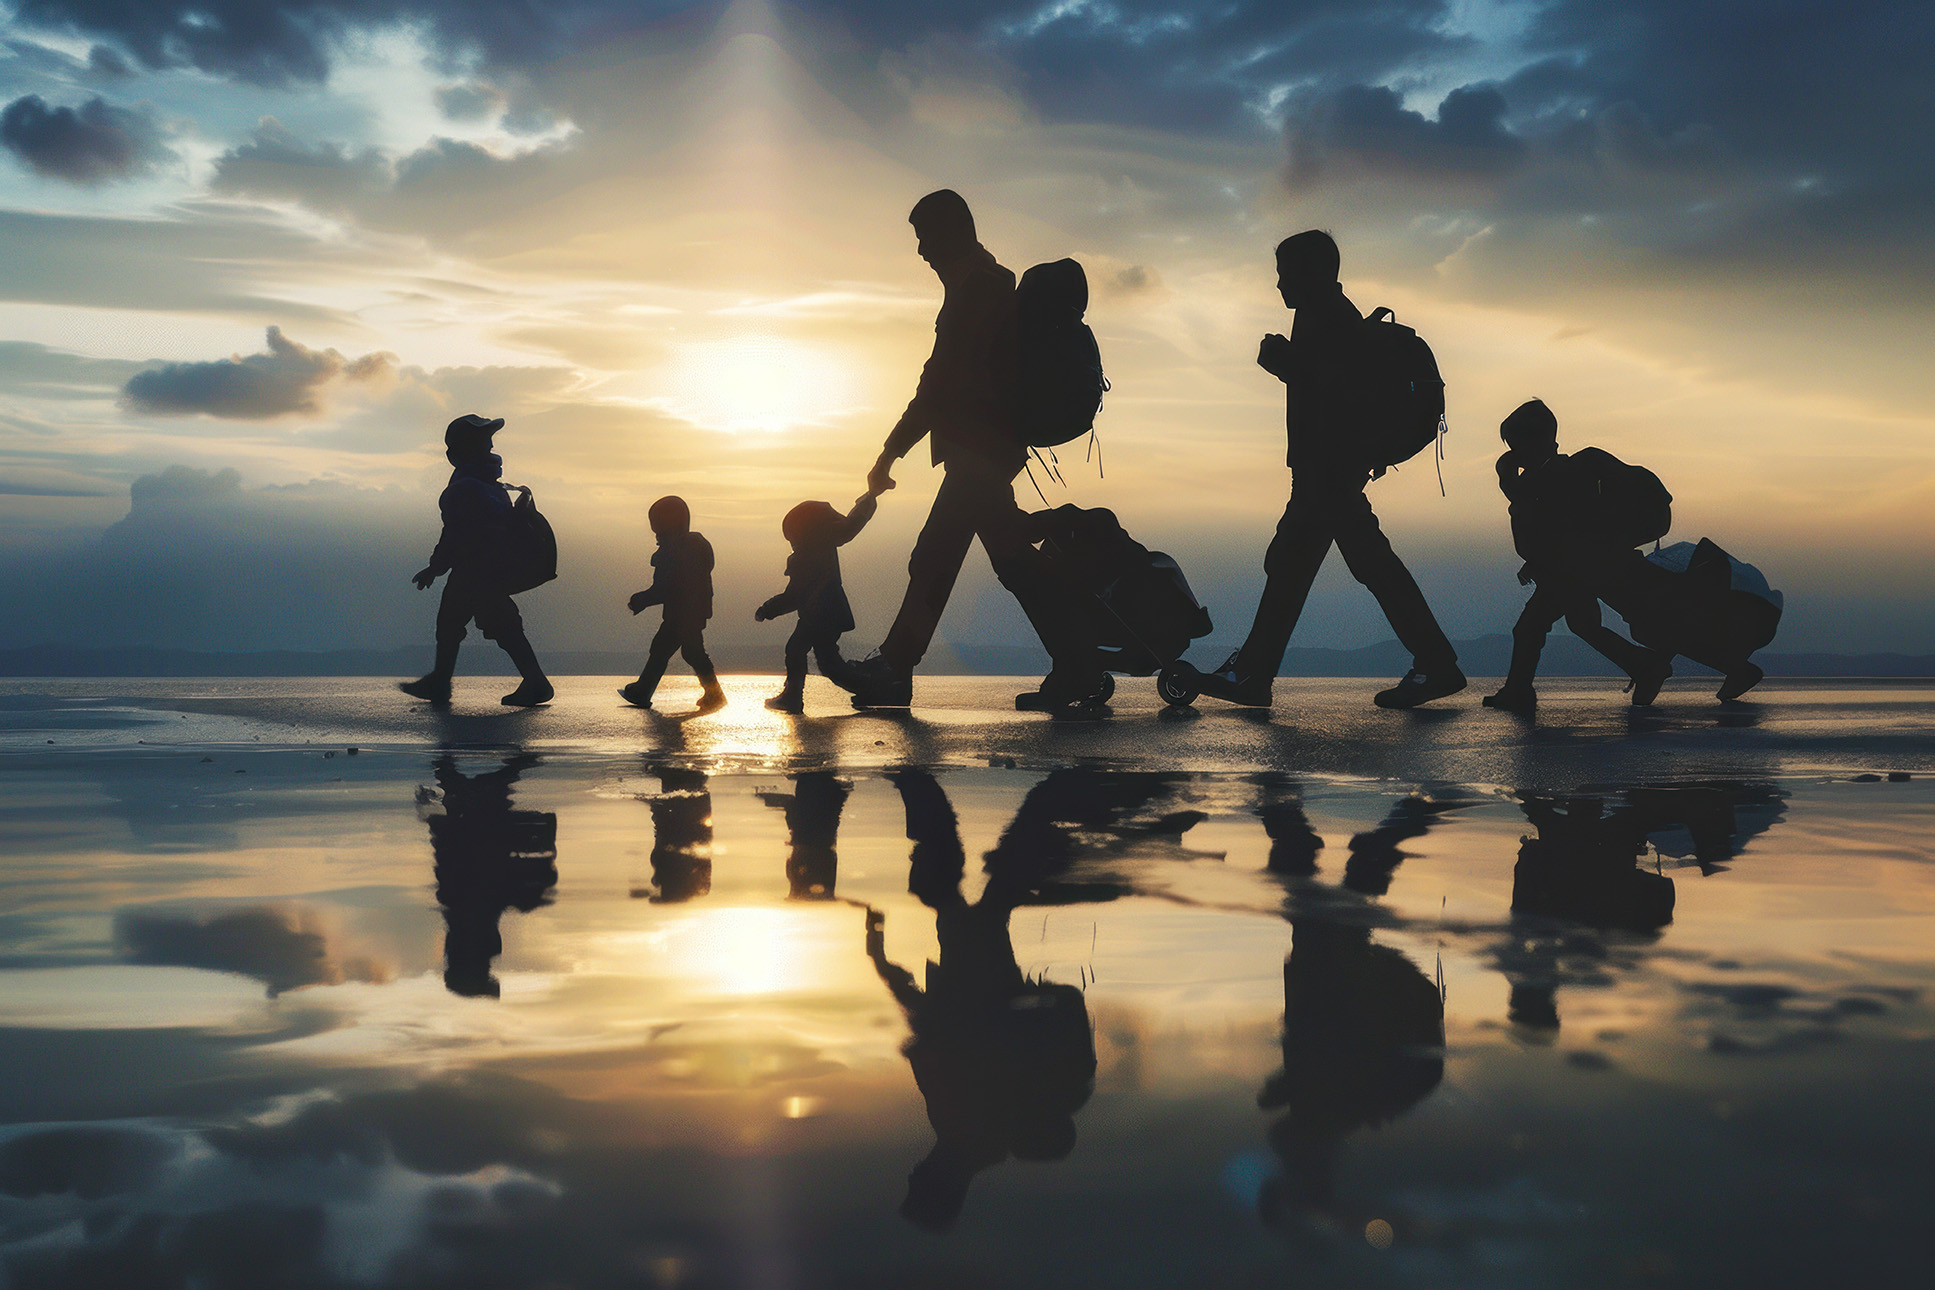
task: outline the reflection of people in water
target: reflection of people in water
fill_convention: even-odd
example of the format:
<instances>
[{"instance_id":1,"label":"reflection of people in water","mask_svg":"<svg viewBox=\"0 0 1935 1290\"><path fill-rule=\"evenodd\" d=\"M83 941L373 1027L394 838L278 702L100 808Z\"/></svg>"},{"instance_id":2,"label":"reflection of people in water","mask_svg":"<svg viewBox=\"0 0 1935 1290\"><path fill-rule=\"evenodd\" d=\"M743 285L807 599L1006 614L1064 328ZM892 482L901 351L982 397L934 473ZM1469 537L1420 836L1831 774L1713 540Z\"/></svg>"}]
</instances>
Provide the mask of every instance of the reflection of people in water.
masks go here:
<instances>
[{"instance_id":1,"label":"reflection of people in water","mask_svg":"<svg viewBox=\"0 0 1935 1290\"><path fill-rule=\"evenodd\" d=\"M1619 795L1525 795L1521 804L1537 834L1523 839L1515 869L1511 928L1492 957L1510 984L1509 1018L1527 1035L1548 1039L1559 1030L1558 988L1607 984L1632 950L1652 943L1672 920L1676 896L1674 880L1656 868L1640 868L1635 862L1651 847L1663 855L1689 855L1709 874L1720 871L1751 837L1779 820L1781 799L1777 789L1736 784L1692 784L1638 788Z\"/></svg>"},{"instance_id":2,"label":"reflection of people in water","mask_svg":"<svg viewBox=\"0 0 1935 1290\"><path fill-rule=\"evenodd\" d=\"M824 900L834 898L837 875L837 835L843 808L853 786L828 771L810 771L794 775L792 793L760 792L759 797L766 805L783 810L788 828L790 851L786 867L790 899Z\"/></svg>"},{"instance_id":3,"label":"reflection of people in water","mask_svg":"<svg viewBox=\"0 0 1935 1290\"><path fill-rule=\"evenodd\" d=\"M1439 1083L1443 1074L1444 1007L1439 988L1402 952L1372 941L1377 910L1366 901L1387 892L1392 874L1404 857L1400 844L1418 837L1465 801L1414 796L1401 800L1376 827L1352 838L1341 892L1311 882L1322 842L1305 817L1292 785L1273 779L1262 782L1259 810L1272 841L1271 868L1289 882L1286 913L1293 925L1292 950L1284 965L1283 1069L1266 1082L1258 1098L1261 1108L1286 1111L1269 1130L1270 1147L1282 1162L1282 1173L1265 1184L1258 1198L1259 1211L1273 1225L1302 1212L1334 1210L1338 1161L1344 1141L1354 1132L1390 1122L1424 1099Z\"/></svg>"},{"instance_id":4,"label":"reflection of people in water","mask_svg":"<svg viewBox=\"0 0 1935 1290\"><path fill-rule=\"evenodd\" d=\"M909 888L935 912L940 956L927 965L924 984L885 957L883 917L869 911L866 948L879 974L907 1015L911 1036L904 1047L936 1135L936 1145L911 1173L901 1214L920 1226L944 1230L959 1216L974 1174L1006 1159L1055 1160L1068 1156L1076 1139L1074 1116L1090 1095L1097 1062L1084 996L1075 986L1028 979L1017 965L1009 933L1009 915L1029 893L1022 865L990 862L989 882L980 899L970 906L960 892L965 860L952 807L932 775L912 769L889 776L901 794L913 853Z\"/></svg>"},{"instance_id":5,"label":"reflection of people in water","mask_svg":"<svg viewBox=\"0 0 1935 1290\"><path fill-rule=\"evenodd\" d=\"M678 903L708 894L711 885L713 832L711 799L706 774L700 770L648 763L648 771L660 779L661 792L647 798L654 827L654 841L651 854L652 886L646 890L632 890L632 897L648 897L653 903Z\"/></svg>"},{"instance_id":6,"label":"reflection of people in water","mask_svg":"<svg viewBox=\"0 0 1935 1290\"><path fill-rule=\"evenodd\" d=\"M536 756L519 752L495 770L474 776L462 775L453 756L443 755L434 765L437 790L419 789L419 801L432 809L440 800L441 810L427 815L437 883L436 896L446 923L444 981L455 995L497 997L501 988L490 967L502 948L499 920L508 908L527 913L547 903L558 879L555 814L512 809L510 791L524 770L538 763Z\"/></svg>"}]
</instances>

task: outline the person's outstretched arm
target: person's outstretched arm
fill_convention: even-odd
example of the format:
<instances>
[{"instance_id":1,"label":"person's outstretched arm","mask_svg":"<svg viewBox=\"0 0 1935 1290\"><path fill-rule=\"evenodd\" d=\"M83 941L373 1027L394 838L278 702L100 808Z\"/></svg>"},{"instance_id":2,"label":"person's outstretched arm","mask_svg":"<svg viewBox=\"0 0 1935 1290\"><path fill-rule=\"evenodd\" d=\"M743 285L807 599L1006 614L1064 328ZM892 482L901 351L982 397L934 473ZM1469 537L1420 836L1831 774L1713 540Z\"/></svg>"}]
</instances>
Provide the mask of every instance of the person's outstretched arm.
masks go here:
<instances>
[{"instance_id":1,"label":"person's outstretched arm","mask_svg":"<svg viewBox=\"0 0 1935 1290\"><path fill-rule=\"evenodd\" d=\"M850 511L834 526L835 545L844 545L857 537L876 513L878 504L876 495L870 492L859 497Z\"/></svg>"},{"instance_id":2,"label":"person's outstretched arm","mask_svg":"<svg viewBox=\"0 0 1935 1290\"><path fill-rule=\"evenodd\" d=\"M798 599L793 585L790 580L786 588L763 603L755 610L754 618L761 623L795 611L798 607Z\"/></svg>"},{"instance_id":3,"label":"person's outstretched arm","mask_svg":"<svg viewBox=\"0 0 1935 1290\"><path fill-rule=\"evenodd\" d=\"M899 1005L911 1015L917 1012L924 1001L924 993L918 986L912 973L887 959L884 950L884 915L869 906L866 915L866 951L879 976Z\"/></svg>"}]
</instances>

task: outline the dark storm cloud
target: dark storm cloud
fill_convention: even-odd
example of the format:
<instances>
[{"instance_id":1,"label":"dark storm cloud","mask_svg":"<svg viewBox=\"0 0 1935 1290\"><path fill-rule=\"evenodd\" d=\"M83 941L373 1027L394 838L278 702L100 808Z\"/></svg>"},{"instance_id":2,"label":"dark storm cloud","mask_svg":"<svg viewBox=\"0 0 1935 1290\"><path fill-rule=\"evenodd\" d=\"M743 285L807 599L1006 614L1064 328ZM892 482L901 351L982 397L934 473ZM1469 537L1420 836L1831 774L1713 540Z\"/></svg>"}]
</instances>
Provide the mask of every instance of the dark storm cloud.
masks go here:
<instances>
[{"instance_id":1,"label":"dark storm cloud","mask_svg":"<svg viewBox=\"0 0 1935 1290\"><path fill-rule=\"evenodd\" d=\"M527 0L17 0L14 17L23 24L112 40L148 69L184 67L267 86L322 81L329 71L331 46L350 30L405 21L421 23L452 48L476 49L494 64L526 64L547 58L570 33L625 17L640 18L699 6L644 0L603 3Z\"/></svg>"},{"instance_id":2,"label":"dark storm cloud","mask_svg":"<svg viewBox=\"0 0 1935 1290\"><path fill-rule=\"evenodd\" d=\"M162 142L160 130L148 114L112 105L97 97L76 107L52 106L35 93L13 101L0 111L0 144L38 174L80 185L94 185L132 177L173 155Z\"/></svg>"},{"instance_id":3,"label":"dark storm cloud","mask_svg":"<svg viewBox=\"0 0 1935 1290\"><path fill-rule=\"evenodd\" d=\"M915 6L891 0L808 0L799 7L841 26L860 47L875 53L900 50L942 36L969 41L996 52L1013 66L1020 86L1041 113L1053 119L1127 122L1174 128L1258 128L1251 108L1284 83L1335 85L1381 78L1411 59L1467 43L1440 30L1447 0L952 0ZM262 84L321 81L328 73L332 43L349 31L397 21L418 22L451 53L475 51L491 66L532 68L570 44L599 40L673 13L716 14L726 5L676 0L568 0L547 4L523 0L464 3L459 0L22 0L15 15L21 24L110 40L147 68L193 67L212 74ZM461 95L446 109L460 115L469 106Z\"/></svg>"},{"instance_id":4,"label":"dark storm cloud","mask_svg":"<svg viewBox=\"0 0 1935 1290\"><path fill-rule=\"evenodd\" d=\"M1403 107L1401 97L1388 87L1349 86L1300 121L1291 133L1290 180L1295 189L1318 183L1326 166L1337 161L1423 178L1498 175L1515 167L1527 152L1525 141L1505 128L1506 100L1491 86L1465 87L1452 91L1441 103L1435 120Z\"/></svg>"},{"instance_id":5,"label":"dark storm cloud","mask_svg":"<svg viewBox=\"0 0 1935 1290\"><path fill-rule=\"evenodd\" d=\"M207 362L175 362L134 375L123 388L126 401L133 410L150 415L177 416L202 413L219 418L249 420L320 411L319 395L337 380L364 381L394 372L395 357L379 351L350 361L334 349L312 350L285 337L278 326L267 328L267 352Z\"/></svg>"}]
</instances>

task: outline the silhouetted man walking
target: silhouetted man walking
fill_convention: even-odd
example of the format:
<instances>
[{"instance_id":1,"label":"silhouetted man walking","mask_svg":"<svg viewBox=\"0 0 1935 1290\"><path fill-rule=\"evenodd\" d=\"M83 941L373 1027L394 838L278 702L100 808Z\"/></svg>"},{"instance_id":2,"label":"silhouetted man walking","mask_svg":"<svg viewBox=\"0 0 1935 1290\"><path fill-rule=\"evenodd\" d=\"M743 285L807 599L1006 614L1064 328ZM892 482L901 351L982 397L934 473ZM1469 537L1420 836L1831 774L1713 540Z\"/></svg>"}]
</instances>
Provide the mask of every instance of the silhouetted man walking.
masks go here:
<instances>
[{"instance_id":1,"label":"silhouetted man walking","mask_svg":"<svg viewBox=\"0 0 1935 1290\"><path fill-rule=\"evenodd\" d=\"M536 706L548 702L555 694L525 633L520 613L506 588L513 507L502 481L502 459L491 451L493 437L505 422L468 413L450 422L445 433L446 455L454 470L439 500L443 528L428 565L412 577L419 590L425 590L439 577L449 573L436 618L436 652L432 671L415 681L398 683L402 692L434 704L448 704L457 654L471 621L483 636L496 642L512 660L523 682L499 701L507 706Z\"/></svg>"},{"instance_id":2,"label":"silhouetted man walking","mask_svg":"<svg viewBox=\"0 0 1935 1290\"><path fill-rule=\"evenodd\" d=\"M1091 642L1070 611L1070 598L1027 536L1027 518L1015 501L1012 482L1027 460L1014 424L1018 363L1015 277L980 244L967 203L950 189L922 197L910 214L920 254L941 279L946 294L935 323L935 343L913 399L894 428L867 479L870 494L895 487L890 468L923 438L930 438L933 461L946 473L909 562L909 584L899 614L877 654L854 665L843 680L860 706L905 706L911 701L911 672L927 651L971 542L978 536L1000 581L1019 601L1055 664L1038 691L1017 697L1017 708L1046 709L1081 701L1098 690L1102 675Z\"/></svg>"},{"instance_id":3,"label":"silhouetted man walking","mask_svg":"<svg viewBox=\"0 0 1935 1290\"><path fill-rule=\"evenodd\" d=\"M1365 319L1340 288L1338 247L1328 234L1313 229L1284 240L1276 249L1281 299L1296 314L1290 336L1266 335L1257 362L1287 386L1288 464L1294 473L1291 495L1265 559L1266 584L1247 641L1213 673L1200 674L1200 691L1239 704L1268 707L1272 684L1315 578L1334 542L1353 576L1373 593L1400 641L1413 654L1413 669L1396 685L1375 695L1378 706L1404 708L1459 691L1467 684L1451 647L1416 583L1383 534L1364 491L1372 475L1361 463L1355 441L1365 414L1365 375L1361 340Z\"/></svg>"}]
</instances>

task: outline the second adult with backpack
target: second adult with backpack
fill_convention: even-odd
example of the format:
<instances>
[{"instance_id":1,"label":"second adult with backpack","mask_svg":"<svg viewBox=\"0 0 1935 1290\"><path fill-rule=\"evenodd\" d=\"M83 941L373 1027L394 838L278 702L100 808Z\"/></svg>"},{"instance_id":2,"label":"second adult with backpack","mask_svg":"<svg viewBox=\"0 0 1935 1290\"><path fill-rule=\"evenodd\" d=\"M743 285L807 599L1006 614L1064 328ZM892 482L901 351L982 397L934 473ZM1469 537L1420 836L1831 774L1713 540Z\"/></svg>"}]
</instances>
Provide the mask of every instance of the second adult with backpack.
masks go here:
<instances>
[{"instance_id":1,"label":"second adult with backpack","mask_svg":"<svg viewBox=\"0 0 1935 1290\"><path fill-rule=\"evenodd\" d=\"M1339 281L1339 250L1329 234L1313 229L1283 240L1276 252L1279 294L1296 316L1289 336L1267 335L1256 362L1287 386L1288 465L1294 472L1290 497L1264 560L1266 583L1247 640L1212 673L1182 666L1180 694L1166 672L1162 688L1165 698L1198 692L1243 705L1266 707L1272 703L1272 684L1317 574L1334 543L1354 578L1371 591L1413 662L1405 678L1374 697L1379 707L1406 708L1457 692L1467 685L1453 649L1415 581L1386 538L1364 492L1372 477L1416 447L1390 448L1392 425L1391 374L1379 366L1385 347L1368 329L1393 323L1369 323L1345 295ZM1410 393L1443 398L1433 362L1427 370L1400 383Z\"/></svg>"}]
</instances>

